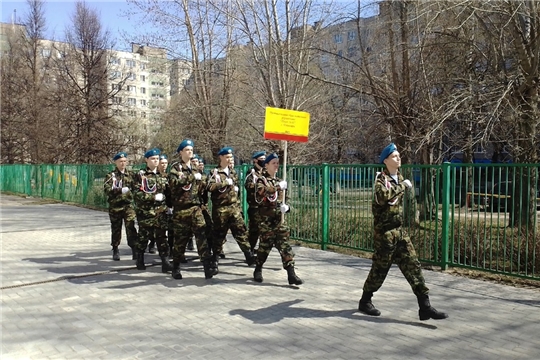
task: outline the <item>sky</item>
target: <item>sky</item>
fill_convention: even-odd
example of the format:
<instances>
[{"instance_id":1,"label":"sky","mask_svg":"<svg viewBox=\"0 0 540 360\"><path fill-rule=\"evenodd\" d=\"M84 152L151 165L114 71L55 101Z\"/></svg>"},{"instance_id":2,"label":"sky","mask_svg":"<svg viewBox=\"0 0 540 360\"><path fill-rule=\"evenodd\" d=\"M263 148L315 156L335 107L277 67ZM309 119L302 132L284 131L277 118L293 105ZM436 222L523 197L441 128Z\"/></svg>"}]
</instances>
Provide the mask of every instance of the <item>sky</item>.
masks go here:
<instances>
[{"instance_id":1,"label":"sky","mask_svg":"<svg viewBox=\"0 0 540 360\"><path fill-rule=\"evenodd\" d=\"M97 10L103 26L116 38L116 44L115 48L118 50L126 50L130 48L130 44L122 38L122 32L127 32L140 33L145 28L134 19L129 19L122 13L129 9L129 4L124 0L86 0L86 4L91 8ZM46 22L47 22L47 39L63 40L65 28L71 23L71 16L75 10L75 1L71 0L47 0L44 5ZM1 0L1 22L10 23L15 9L18 22L24 19L29 10L25 0L7 1Z\"/></svg>"}]
</instances>

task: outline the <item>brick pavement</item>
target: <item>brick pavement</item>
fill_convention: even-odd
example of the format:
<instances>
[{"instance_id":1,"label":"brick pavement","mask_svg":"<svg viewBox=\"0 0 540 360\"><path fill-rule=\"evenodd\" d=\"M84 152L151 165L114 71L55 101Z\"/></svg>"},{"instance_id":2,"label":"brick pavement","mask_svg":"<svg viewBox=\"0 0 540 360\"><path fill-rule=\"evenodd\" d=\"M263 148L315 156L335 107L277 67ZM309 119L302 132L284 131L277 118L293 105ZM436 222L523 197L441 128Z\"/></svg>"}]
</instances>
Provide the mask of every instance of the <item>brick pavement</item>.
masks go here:
<instances>
[{"instance_id":1,"label":"brick pavement","mask_svg":"<svg viewBox=\"0 0 540 360\"><path fill-rule=\"evenodd\" d=\"M1 306L2 326L1 359L12 359L249 359L536 359L540 357L540 290L523 289L454 276L439 272L425 271L433 305L450 313L450 318L444 321L418 321L416 300L398 269L394 266L381 290L374 297L374 302L383 314L377 318L365 316L356 310L362 284L369 270L370 260L295 246L298 273L306 282L299 287L289 286L276 249L270 256L263 272L265 282L259 285L251 280L253 269L242 263L243 256L232 238L224 246L228 256L222 263L219 275L211 280L204 280L201 264L195 260L182 268L184 279L178 281L160 272L160 266L151 266L144 272L136 271L124 238L121 247L122 261L111 261L109 223L107 213L60 204L43 204L40 200L3 195L0 199L1 211ZM159 262L158 255L149 255L146 262Z\"/></svg>"}]
</instances>

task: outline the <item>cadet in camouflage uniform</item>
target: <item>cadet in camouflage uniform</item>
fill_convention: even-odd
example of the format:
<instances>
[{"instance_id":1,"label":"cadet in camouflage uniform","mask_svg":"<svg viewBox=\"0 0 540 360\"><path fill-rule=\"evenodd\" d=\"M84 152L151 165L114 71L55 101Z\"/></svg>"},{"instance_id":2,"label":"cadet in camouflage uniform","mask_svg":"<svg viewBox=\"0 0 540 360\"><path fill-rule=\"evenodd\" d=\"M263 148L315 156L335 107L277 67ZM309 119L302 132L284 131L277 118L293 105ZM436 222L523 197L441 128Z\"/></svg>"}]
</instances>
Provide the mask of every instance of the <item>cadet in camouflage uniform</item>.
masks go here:
<instances>
[{"instance_id":1,"label":"cadet in camouflage uniform","mask_svg":"<svg viewBox=\"0 0 540 360\"><path fill-rule=\"evenodd\" d=\"M257 179L262 176L262 172L264 167L264 161L266 157L264 151L257 151L252 155L253 164L253 168L247 173L244 184L247 193L248 213L248 226L249 224L248 239L252 252L254 252L259 238L260 232L259 226L262 221L260 218L258 209L259 205L256 200L255 196L256 190Z\"/></svg>"},{"instance_id":2,"label":"cadet in camouflage uniform","mask_svg":"<svg viewBox=\"0 0 540 360\"><path fill-rule=\"evenodd\" d=\"M208 182L208 189L211 194L212 205L213 237L213 260L214 266L217 272L218 260L218 255L222 253L223 245L226 240L226 236L229 229L244 254L248 266L253 264L255 259L250 249L249 243L247 239L247 229L242 216L238 193L239 189L238 175L234 169L233 149L229 147L224 147L218 152L220 163L210 174Z\"/></svg>"},{"instance_id":3,"label":"cadet in camouflage uniform","mask_svg":"<svg viewBox=\"0 0 540 360\"><path fill-rule=\"evenodd\" d=\"M382 285L393 262L397 264L410 285L418 300L420 320L437 319L445 319L449 315L438 311L430 305L428 294L429 290L426 286L421 267L416 255L415 250L406 232L402 227L403 197L406 191L412 188L411 182L403 178L399 171L401 164L400 155L395 145L391 143L382 151L379 162L385 164L385 169L375 177L374 196L372 204L372 210L374 218L374 252L372 256L372 266L363 288L363 294L359 302L359 311L372 316L379 316L381 312L372 305L371 297Z\"/></svg>"},{"instance_id":4,"label":"cadet in camouflage uniform","mask_svg":"<svg viewBox=\"0 0 540 360\"><path fill-rule=\"evenodd\" d=\"M137 240L137 231L135 227L135 222L136 216L133 204L133 188L134 186L133 173L126 169L128 162L126 152L119 152L112 159L116 166L114 170L106 176L104 184L104 190L107 197L109 208L109 216L111 224L111 243L113 254L113 260L117 261L120 260L118 246L120 245L122 233L122 220L124 223L128 246L132 249L132 258L135 259L135 247Z\"/></svg>"},{"instance_id":5,"label":"cadet in camouflage uniform","mask_svg":"<svg viewBox=\"0 0 540 360\"><path fill-rule=\"evenodd\" d=\"M280 252L283 268L287 271L289 284L294 285L299 285L304 282L296 275L294 267L294 254L289 242L289 237L290 231L287 225L281 221L283 214L287 213L290 209L288 205L282 202L283 196L283 191L287 189L287 182L279 179L276 175L279 168L279 159L277 154L273 153L264 159L265 170L263 170L262 176L257 179L256 188L256 198L259 205L259 215L262 221L260 224L260 241L255 264L254 279L257 282L263 282L262 268L274 246Z\"/></svg>"},{"instance_id":6,"label":"cadet in camouflage uniform","mask_svg":"<svg viewBox=\"0 0 540 360\"><path fill-rule=\"evenodd\" d=\"M180 160L172 165L169 174L169 183L173 206L173 224L175 235L173 250L173 271L172 276L176 279L182 279L180 268L181 257L185 253L185 249L188 241L195 235L198 253L203 265L206 280L212 278L214 273L211 263L211 256L205 233L205 223L201 208L200 195L205 190L201 173L191 165L194 144L192 140L186 139L181 142L177 149L180 156Z\"/></svg>"},{"instance_id":7,"label":"cadet in camouflage uniform","mask_svg":"<svg viewBox=\"0 0 540 360\"><path fill-rule=\"evenodd\" d=\"M166 240L167 220L166 214L167 208L164 195L167 191L167 178L160 175L158 169L160 151L157 148L146 151L145 156L147 165L145 170L140 170L136 177L137 188L134 195L136 207L137 218L139 226L139 240L137 244L137 260L136 264L138 270L145 270L146 268L144 261L144 251L150 241L155 241L158 248L159 255L162 261L162 272L165 273L173 269L169 261L169 247Z\"/></svg>"},{"instance_id":8,"label":"cadet in camouflage uniform","mask_svg":"<svg viewBox=\"0 0 540 360\"><path fill-rule=\"evenodd\" d=\"M168 208L167 211L167 240L169 247L169 254L172 254L172 250L174 235L174 231L172 227L172 202L170 194L170 190L168 186L165 195L165 202ZM159 154L159 160L158 171L160 175L164 177L168 180L168 175L167 171L168 167L168 158L166 154ZM149 245L149 250L151 247ZM148 252L152 253L151 251Z\"/></svg>"},{"instance_id":9,"label":"cadet in camouflage uniform","mask_svg":"<svg viewBox=\"0 0 540 360\"><path fill-rule=\"evenodd\" d=\"M212 218L210 214L208 205L209 201L209 195L207 190L208 184L208 176L205 171L204 167L205 167L204 159L200 156L197 156L198 163L197 167L202 176L202 181L205 185L205 186L201 194L201 207L204 218L206 224L205 231L207 238L208 245L210 250L213 251L213 223Z\"/></svg>"}]
</instances>

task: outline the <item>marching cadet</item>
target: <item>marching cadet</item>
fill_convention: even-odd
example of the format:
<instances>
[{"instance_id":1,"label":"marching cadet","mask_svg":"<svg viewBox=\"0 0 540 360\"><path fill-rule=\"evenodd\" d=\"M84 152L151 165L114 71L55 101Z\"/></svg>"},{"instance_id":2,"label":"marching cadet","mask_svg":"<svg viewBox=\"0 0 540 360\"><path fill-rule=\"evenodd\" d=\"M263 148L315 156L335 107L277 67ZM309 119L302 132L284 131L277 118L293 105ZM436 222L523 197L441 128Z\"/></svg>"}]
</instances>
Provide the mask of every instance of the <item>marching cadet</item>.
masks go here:
<instances>
[{"instance_id":1,"label":"marching cadet","mask_svg":"<svg viewBox=\"0 0 540 360\"><path fill-rule=\"evenodd\" d=\"M181 258L184 253L188 241L195 235L198 253L203 265L205 278L209 279L213 277L214 273L211 262L211 256L205 233L206 224L201 209L200 195L203 187L202 176L198 169L192 167L191 160L193 153L194 144L192 140L186 139L181 142L177 148L177 152L180 156L180 160L176 163L172 165L169 174L169 183L173 207L173 224L175 235L173 250L173 268L172 277L175 279L182 279L180 268Z\"/></svg>"},{"instance_id":2,"label":"marching cadet","mask_svg":"<svg viewBox=\"0 0 540 360\"><path fill-rule=\"evenodd\" d=\"M135 259L135 248L137 240L137 231L135 227L135 222L136 216L133 203L133 190L134 184L133 173L127 169L128 161L126 152L119 152L112 159L116 166L114 170L106 176L104 184L104 190L107 196L111 226L111 243L113 254L113 260L119 261L120 258L118 246L120 245L122 234L122 220L124 223L128 245L132 250L132 259Z\"/></svg>"},{"instance_id":3,"label":"marching cadet","mask_svg":"<svg viewBox=\"0 0 540 360\"><path fill-rule=\"evenodd\" d=\"M167 178L160 175L158 170L160 150L155 148L147 151L144 156L145 156L147 166L145 170L140 170L136 177L137 186L134 197L137 210L137 218L139 226L139 240L137 246L137 258L136 265L138 270L145 270L144 251L150 241L155 241L158 248L159 255L162 261L162 273L173 270L169 260L169 248L166 240L167 218L166 219L167 206L165 202L165 194L167 190Z\"/></svg>"},{"instance_id":4,"label":"marching cadet","mask_svg":"<svg viewBox=\"0 0 540 360\"><path fill-rule=\"evenodd\" d=\"M239 183L238 176L234 168L233 150L229 147L224 147L218 153L220 161L219 166L214 169L210 174L208 182L208 189L211 194L212 205L213 237L213 265L216 272L218 265L218 255L222 253L224 244L228 230L230 229L241 250L244 254L246 262L249 266L253 264L255 259L250 249L249 243L247 239L247 229L242 216L240 203L238 194L239 190Z\"/></svg>"},{"instance_id":5,"label":"marching cadet","mask_svg":"<svg viewBox=\"0 0 540 360\"><path fill-rule=\"evenodd\" d=\"M384 170L376 176L374 187L374 196L372 204L372 210L374 218L374 252L372 256L372 266L363 287L363 293L359 303L359 311L372 316L380 316L380 312L373 304L371 300L373 295L382 285L392 264L396 263L408 282L417 298L419 306L419 320L437 319L435 320L448 318L448 314L438 311L430 305L428 294L429 290L426 286L421 267L410 239L402 227L403 197L406 191L412 188L412 184L409 180L405 180L399 171L401 164L401 158L396 146L392 143L384 148L380 156L380 163L385 165Z\"/></svg>"},{"instance_id":6,"label":"marching cadet","mask_svg":"<svg viewBox=\"0 0 540 360\"><path fill-rule=\"evenodd\" d=\"M167 241L169 245L169 254L172 254L172 245L174 237L174 231L172 228L172 204L169 187L168 186L165 195L165 201L168 208L167 211ZM167 171L168 167L168 158L166 154L159 154L159 160L158 171L160 175L168 179L168 175ZM155 247L154 249L153 249L155 254ZM153 251L148 251L151 253ZM151 249L151 246L148 247Z\"/></svg>"},{"instance_id":7,"label":"marching cadet","mask_svg":"<svg viewBox=\"0 0 540 360\"><path fill-rule=\"evenodd\" d=\"M266 153L263 151L257 151L252 155L253 167L246 175L244 185L247 193L248 213L248 240L252 252L255 252L255 247L258 241L260 233L260 223L262 222L259 216L258 206L259 206L255 196L256 190L257 179L262 176L262 172L264 168L264 162Z\"/></svg>"},{"instance_id":8,"label":"marching cadet","mask_svg":"<svg viewBox=\"0 0 540 360\"><path fill-rule=\"evenodd\" d=\"M287 189L287 182L279 179L276 175L279 168L279 159L277 154L273 153L268 155L264 161L265 169L262 174L257 180L256 187L256 198L259 205L259 215L261 219L260 228L260 241L255 264L254 279L257 282L263 282L262 268L274 246L280 253L282 260L283 268L287 271L288 277L288 281L290 285L299 285L304 282L296 275L294 267L294 253L289 243L290 229L281 220L283 214L289 212L290 207L282 201L283 191Z\"/></svg>"},{"instance_id":9,"label":"marching cadet","mask_svg":"<svg viewBox=\"0 0 540 360\"><path fill-rule=\"evenodd\" d=\"M205 234L206 233L208 245L210 250L213 251L213 221L208 208L209 196L207 188L208 182L208 176L205 171L204 167L205 167L204 159L200 156L197 156L198 162L198 169L202 176L202 180L205 185L202 191L201 200L201 208L205 220L206 226ZM214 269L217 275L217 268L214 268Z\"/></svg>"}]
</instances>

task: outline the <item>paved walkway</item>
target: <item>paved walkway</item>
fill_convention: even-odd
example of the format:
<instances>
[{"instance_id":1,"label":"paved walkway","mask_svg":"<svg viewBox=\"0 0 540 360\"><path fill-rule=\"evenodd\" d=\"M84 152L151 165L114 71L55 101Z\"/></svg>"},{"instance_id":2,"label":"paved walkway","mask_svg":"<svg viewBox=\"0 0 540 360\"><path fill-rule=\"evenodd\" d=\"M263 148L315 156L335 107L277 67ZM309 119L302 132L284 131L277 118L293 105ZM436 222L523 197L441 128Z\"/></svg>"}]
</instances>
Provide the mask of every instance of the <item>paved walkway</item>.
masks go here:
<instances>
[{"instance_id":1,"label":"paved walkway","mask_svg":"<svg viewBox=\"0 0 540 360\"><path fill-rule=\"evenodd\" d=\"M2 359L341 359L540 359L540 290L522 289L425 270L433 305L451 315L446 321L418 321L416 300L395 265L382 289L375 295L374 302L383 314L377 318L366 316L356 311L362 285L370 268L370 260L300 247L295 248L298 274L306 281L301 287L289 286L276 249L272 253L264 270L265 283L259 284L252 282L252 269L243 264L243 257L233 239L226 243L227 259L223 260L219 276L205 281L200 262L191 262L182 268L184 279L178 281L160 272L160 266L151 266L145 271L136 271L124 239L121 248L122 261L111 261L109 222L107 213L59 204L42 204L39 199L27 199L2 195L0 199L1 211L1 271ZM159 257L147 255L147 262L157 262Z\"/></svg>"}]
</instances>

